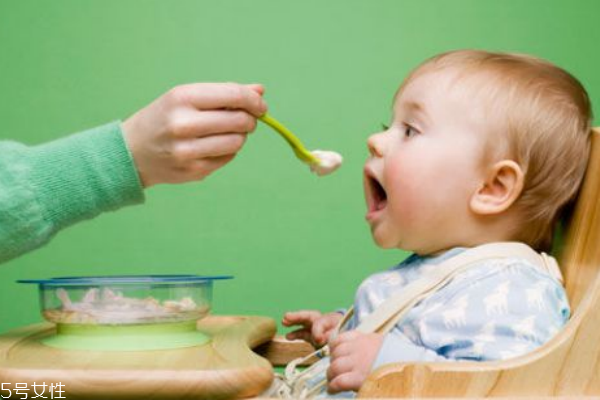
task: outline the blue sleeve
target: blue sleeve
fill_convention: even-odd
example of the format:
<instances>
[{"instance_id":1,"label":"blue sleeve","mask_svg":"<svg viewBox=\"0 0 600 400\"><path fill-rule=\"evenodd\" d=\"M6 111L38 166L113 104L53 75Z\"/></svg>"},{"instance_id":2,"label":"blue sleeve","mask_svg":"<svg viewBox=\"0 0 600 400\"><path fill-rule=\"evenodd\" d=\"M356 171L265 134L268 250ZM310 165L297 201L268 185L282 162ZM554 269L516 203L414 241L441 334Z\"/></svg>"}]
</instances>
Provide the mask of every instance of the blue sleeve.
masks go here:
<instances>
[{"instance_id":1,"label":"blue sleeve","mask_svg":"<svg viewBox=\"0 0 600 400\"><path fill-rule=\"evenodd\" d=\"M409 313L408 317L387 334L373 367L393 362L422 361L456 361L461 360L488 361L512 358L529 352L551 339L565 324L569 316L568 304L563 287L556 281L529 264L515 263L508 266L496 267L485 265L466 272L417 306Z\"/></svg>"},{"instance_id":2,"label":"blue sleeve","mask_svg":"<svg viewBox=\"0 0 600 400\"><path fill-rule=\"evenodd\" d=\"M401 331L395 330L394 332L386 335L372 368L373 369L386 364L397 362L416 361L427 362L446 361L445 357L441 356L431 349L414 343L404 335Z\"/></svg>"}]
</instances>

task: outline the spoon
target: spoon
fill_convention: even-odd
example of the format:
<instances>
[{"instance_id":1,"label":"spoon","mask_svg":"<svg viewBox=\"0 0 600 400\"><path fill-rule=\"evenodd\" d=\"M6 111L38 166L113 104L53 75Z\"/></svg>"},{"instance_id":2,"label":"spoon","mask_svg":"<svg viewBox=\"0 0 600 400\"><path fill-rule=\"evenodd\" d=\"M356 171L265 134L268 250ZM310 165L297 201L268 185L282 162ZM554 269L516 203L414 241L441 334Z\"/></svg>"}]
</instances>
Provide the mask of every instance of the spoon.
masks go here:
<instances>
[{"instance_id":1,"label":"spoon","mask_svg":"<svg viewBox=\"0 0 600 400\"><path fill-rule=\"evenodd\" d=\"M306 163L311 164L318 164L319 160L311 153L306 149L302 143L293 133L277 120L267 113L258 118L272 128L286 140L293 150L297 158Z\"/></svg>"},{"instance_id":2,"label":"spoon","mask_svg":"<svg viewBox=\"0 0 600 400\"><path fill-rule=\"evenodd\" d=\"M338 153L327 151L316 150L312 152L306 149L300 140L292 132L276 119L267 113L259 117L260 120L272 128L283 137L290 146L298 159L310 166L311 170L319 175L325 175L331 173L341 165L342 161L342 157Z\"/></svg>"}]
</instances>

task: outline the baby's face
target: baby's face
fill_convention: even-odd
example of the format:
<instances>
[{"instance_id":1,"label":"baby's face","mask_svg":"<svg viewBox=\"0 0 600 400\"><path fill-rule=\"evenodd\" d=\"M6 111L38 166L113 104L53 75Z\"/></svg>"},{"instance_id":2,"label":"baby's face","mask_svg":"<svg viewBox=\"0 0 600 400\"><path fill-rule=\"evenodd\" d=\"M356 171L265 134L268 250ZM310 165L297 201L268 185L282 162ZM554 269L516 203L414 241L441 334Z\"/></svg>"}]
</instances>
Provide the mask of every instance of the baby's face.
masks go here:
<instances>
[{"instance_id":1,"label":"baby's face","mask_svg":"<svg viewBox=\"0 0 600 400\"><path fill-rule=\"evenodd\" d=\"M469 93L469 86L459 81L454 83L455 74L450 71L429 72L414 79L396 96L391 126L384 131L371 136L368 141L370 156L364 167L364 187L368 207L366 217L376 243L383 248L401 248L423 254L430 254L461 244L456 242L466 218L474 218L469 212L469 200L482 183L484 178L483 160L485 137L483 110Z\"/></svg>"}]
</instances>

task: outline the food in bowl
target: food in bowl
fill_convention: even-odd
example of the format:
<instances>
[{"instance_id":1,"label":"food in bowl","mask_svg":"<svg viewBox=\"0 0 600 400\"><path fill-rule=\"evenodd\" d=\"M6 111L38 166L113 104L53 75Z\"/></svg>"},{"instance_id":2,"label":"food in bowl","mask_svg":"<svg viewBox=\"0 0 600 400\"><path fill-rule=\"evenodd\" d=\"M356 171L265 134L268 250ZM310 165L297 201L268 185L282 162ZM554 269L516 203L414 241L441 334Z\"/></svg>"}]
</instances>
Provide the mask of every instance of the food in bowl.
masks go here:
<instances>
[{"instance_id":1,"label":"food in bowl","mask_svg":"<svg viewBox=\"0 0 600 400\"><path fill-rule=\"evenodd\" d=\"M24 283L38 283L42 313L46 320L59 324L120 325L180 322L197 320L207 315L210 311L212 299L212 285L214 280L232 278L228 276L166 275L153 276L114 276L92 277L67 277L44 280L18 281Z\"/></svg>"}]
</instances>

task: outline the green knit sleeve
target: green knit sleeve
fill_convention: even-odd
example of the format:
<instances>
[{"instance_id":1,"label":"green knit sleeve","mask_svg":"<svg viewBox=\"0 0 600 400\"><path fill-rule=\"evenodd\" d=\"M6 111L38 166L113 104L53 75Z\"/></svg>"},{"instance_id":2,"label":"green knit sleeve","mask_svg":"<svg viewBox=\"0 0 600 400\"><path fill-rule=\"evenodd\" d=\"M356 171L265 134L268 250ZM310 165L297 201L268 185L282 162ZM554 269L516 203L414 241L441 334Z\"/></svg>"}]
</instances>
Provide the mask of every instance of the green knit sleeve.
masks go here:
<instances>
[{"instance_id":1,"label":"green knit sleeve","mask_svg":"<svg viewBox=\"0 0 600 400\"><path fill-rule=\"evenodd\" d=\"M6 261L42 245L51 239L56 232L79 221L92 218L103 212L117 209L127 205L142 203L144 199L143 189L130 153L125 144L119 121L41 145L30 147L14 142L0 142L0 262Z\"/></svg>"}]
</instances>

